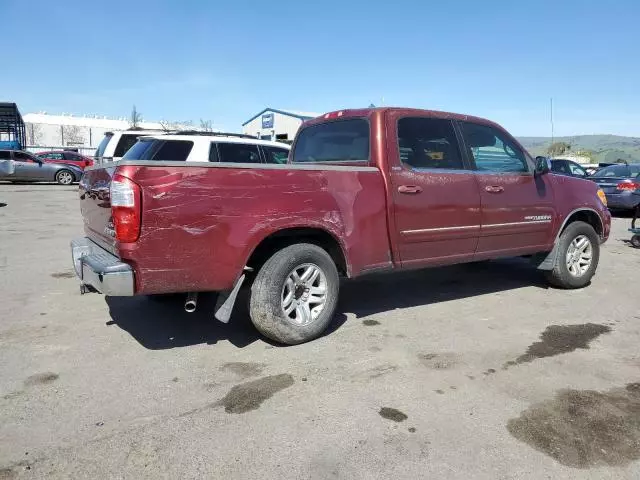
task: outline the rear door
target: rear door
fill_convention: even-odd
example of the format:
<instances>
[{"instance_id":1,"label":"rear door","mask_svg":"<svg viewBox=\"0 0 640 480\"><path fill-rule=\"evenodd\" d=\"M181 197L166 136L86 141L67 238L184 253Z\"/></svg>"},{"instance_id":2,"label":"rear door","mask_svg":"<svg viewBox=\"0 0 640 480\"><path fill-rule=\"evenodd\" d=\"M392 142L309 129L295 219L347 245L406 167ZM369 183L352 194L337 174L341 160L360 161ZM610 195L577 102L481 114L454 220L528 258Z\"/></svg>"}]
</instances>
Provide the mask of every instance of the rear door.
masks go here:
<instances>
[{"instance_id":1,"label":"rear door","mask_svg":"<svg viewBox=\"0 0 640 480\"><path fill-rule=\"evenodd\" d=\"M468 159L474 164L481 197L482 225L477 250L477 258L514 255L545 250L553 239L553 229L556 216L552 186L549 175L533 176L533 163L521 147L502 130L489 125L467 122L459 122L459 127L463 138Z\"/></svg>"},{"instance_id":2,"label":"rear door","mask_svg":"<svg viewBox=\"0 0 640 480\"><path fill-rule=\"evenodd\" d=\"M401 262L403 267L417 267L425 265L446 264L473 258L480 230L480 194L474 172L464 160L452 121L427 117L403 115L399 112L393 112L387 118L389 172L391 196L393 200L396 242Z\"/></svg>"}]
</instances>

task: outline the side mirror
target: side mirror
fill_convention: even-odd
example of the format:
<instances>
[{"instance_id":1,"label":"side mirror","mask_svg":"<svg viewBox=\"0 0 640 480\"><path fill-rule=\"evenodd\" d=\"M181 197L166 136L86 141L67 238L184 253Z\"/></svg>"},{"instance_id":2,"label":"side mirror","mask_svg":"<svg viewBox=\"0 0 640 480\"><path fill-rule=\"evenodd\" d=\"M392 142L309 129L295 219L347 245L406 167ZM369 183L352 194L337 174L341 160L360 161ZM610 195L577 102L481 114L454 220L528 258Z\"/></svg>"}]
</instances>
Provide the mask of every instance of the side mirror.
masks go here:
<instances>
[{"instance_id":1,"label":"side mirror","mask_svg":"<svg viewBox=\"0 0 640 480\"><path fill-rule=\"evenodd\" d=\"M537 156L535 159L535 175L544 175L550 172L551 168L550 162L548 158L543 156Z\"/></svg>"}]
</instances>

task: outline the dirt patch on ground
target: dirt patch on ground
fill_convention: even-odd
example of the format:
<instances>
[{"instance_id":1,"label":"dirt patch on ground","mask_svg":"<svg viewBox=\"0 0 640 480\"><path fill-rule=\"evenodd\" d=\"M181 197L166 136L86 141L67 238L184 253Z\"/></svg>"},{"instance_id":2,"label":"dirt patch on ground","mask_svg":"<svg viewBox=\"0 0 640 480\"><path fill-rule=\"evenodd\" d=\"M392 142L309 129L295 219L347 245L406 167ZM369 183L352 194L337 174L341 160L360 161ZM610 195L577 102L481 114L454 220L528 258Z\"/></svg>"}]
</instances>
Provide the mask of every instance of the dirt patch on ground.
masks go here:
<instances>
[{"instance_id":1,"label":"dirt patch on ground","mask_svg":"<svg viewBox=\"0 0 640 480\"><path fill-rule=\"evenodd\" d=\"M564 465L576 468L587 468L599 466L624 466L640 458L640 383L632 383L623 388L602 392L587 390L562 390L552 399L532 406L523 412L519 417L508 422L507 429L515 438L548 455Z\"/></svg>"},{"instance_id":2,"label":"dirt patch on ground","mask_svg":"<svg viewBox=\"0 0 640 480\"><path fill-rule=\"evenodd\" d=\"M32 386L52 383L58 379L59 375L55 373L49 372L44 372L46 373L41 373L33 375L27 378L24 382L24 386Z\"/></svg>"},{"instance_id":3,"label":"dirt patch on ground","mask_svg":"<svg viewBox=\"0 0 640 480\"><path fill-rule=\"evenodd\" d=\"M244 413L249 411L258 409L263 402L278 392L293 385L294 381L293 377L289 374L281 374L279 375L269 376L256 380L235 386L229 391L225 397L215 404L217 406L224 406L226 413Z\"/></svg>"},{"instance_id":4,"label":"dirt patch on ground","mask_svg":"<svg viewBox=\"0 0 640 480\"><path fill-rule=\"evenodd\" d=\"M75 272L71 271L68 271L64 272L59 272L53 273L52 272L51 277L56 278L74 278L75 276Z\"/></svg>"},{"instance_id":5,"label":"dirt patch on ground","mask_svg":"<svg viewBox=\"0 0 640 480\"><path fill-rule=\"evenodd\" d=\"M418 357L423 364L429 368L441 370L450 369L455 367L459 363L458 356L453 353L446 352L444 353L437 353L419 354Z\"/></svg>"},{"instance_id":6,"label":"dirt patch on ground","mask_svg":"<svg viewBox=\"0 0 640 480\"><path fill-rule=\"evenodd\" d=\"M363 320L363 325L368 326L375 326L380 325L380 322L372 319L366 319L368 320Z\"/></svg>"},{"instance_id":7,"label":"dirt patch on ground","mask_svg":"<svg viewBox=\"0 0 640 480\"><path fill-rule=\"evenodd\" d=\"M260 375L266 366L265 364L256 363L234 362L229 362L231 363L226 363L220 367L220 370L230 372L235 374L242 378L247 378Z\"/></svg>"},{"instance_id":8,"label":"dirt patch on ground","mask_svg":"<svg viewBox=\"0 0 640 480\"><path fill-rule=\"evenodd\" d=\"M548 357L571 352L577 349L588 349L590 342L602 334L611 332L611 327L599 324L587 323L589 324L571 325L553 325L548 327L540 336L541 341L534 343L528 347L527 352L516 359L517 360L507 362L504 366L505 369L519 364L531 362L538 358Z\"/></svg>"},{"instance_id":9,"label":"dirt patch on ground","mask_svg":"<svg viewBox=\"0 0 640 480\"><path fill-rule=\"evenodd\" d=\"M380 416L386 419L391 420L397 422L401 422L407 419L409 417L402 412L394 408L388 407L382 407L378 412Z\"/></svg>"}]
</instances>

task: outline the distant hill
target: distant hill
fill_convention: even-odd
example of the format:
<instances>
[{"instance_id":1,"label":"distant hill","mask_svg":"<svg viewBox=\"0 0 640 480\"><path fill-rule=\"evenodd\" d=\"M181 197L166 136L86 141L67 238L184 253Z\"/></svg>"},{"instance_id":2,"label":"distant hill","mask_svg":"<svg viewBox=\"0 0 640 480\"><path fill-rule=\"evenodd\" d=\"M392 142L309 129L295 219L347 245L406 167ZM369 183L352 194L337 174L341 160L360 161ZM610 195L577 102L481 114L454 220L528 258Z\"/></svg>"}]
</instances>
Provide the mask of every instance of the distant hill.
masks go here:
<instances>
[{"instance_id":1,"label":"distant hill","mask_svg":"<svg viewBox=\"0 0 640 480\"><path fill-rule=\"evenodd\" d=\"M621 159L631 162L640 162L640 138L611 135L578 135L580 136L555 137L553 142L565 142L571 144L571 150L565 153L569 154L582 150L587 150L592 151L597 162L614 162ZM519 137L518 139L525 148L534 156L546 154L546 150L551 144L551 137Z\"/></svg>"}]
</instances>

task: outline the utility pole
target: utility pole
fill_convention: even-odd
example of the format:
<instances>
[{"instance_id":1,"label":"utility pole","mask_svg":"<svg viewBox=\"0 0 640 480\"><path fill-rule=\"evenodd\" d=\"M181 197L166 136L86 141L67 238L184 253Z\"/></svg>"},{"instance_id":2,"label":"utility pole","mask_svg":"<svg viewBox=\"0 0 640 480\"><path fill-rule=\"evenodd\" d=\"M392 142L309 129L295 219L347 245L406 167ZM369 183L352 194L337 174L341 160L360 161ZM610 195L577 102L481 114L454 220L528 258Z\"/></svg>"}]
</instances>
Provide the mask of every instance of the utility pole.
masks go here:
<instances>
[{"instance_id":1,"label":"utility pole","mask_svg":"<svg viewBox=\"0 0 640 480\"><path fill-rule=\"evenodd\" d=\"M553 99L551 96L550 101L550 114L551 134L551 143L553 146L554 140L554 129L553 110Z\"/></svg>"}]
</instances>

